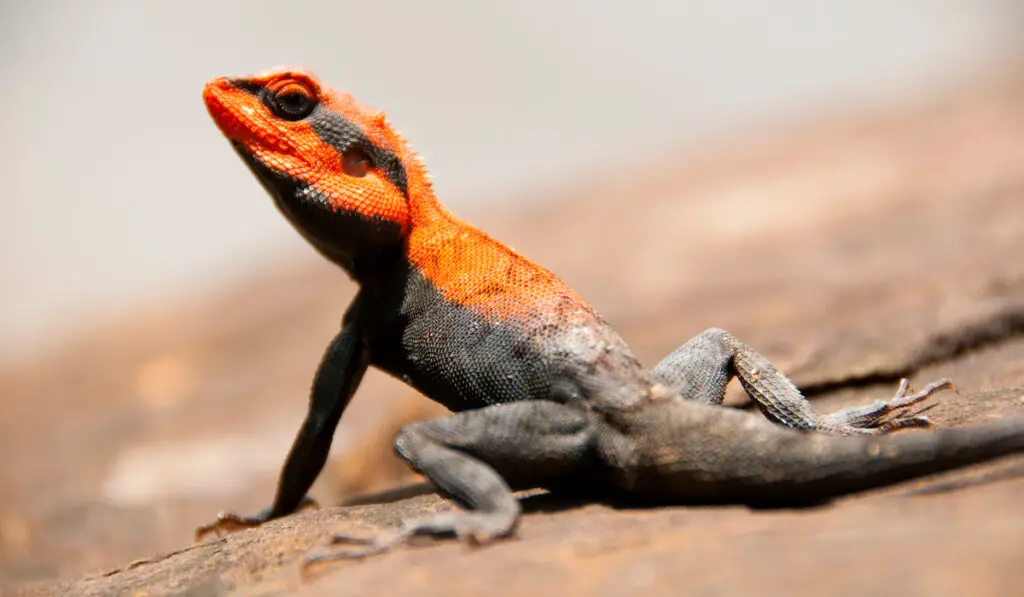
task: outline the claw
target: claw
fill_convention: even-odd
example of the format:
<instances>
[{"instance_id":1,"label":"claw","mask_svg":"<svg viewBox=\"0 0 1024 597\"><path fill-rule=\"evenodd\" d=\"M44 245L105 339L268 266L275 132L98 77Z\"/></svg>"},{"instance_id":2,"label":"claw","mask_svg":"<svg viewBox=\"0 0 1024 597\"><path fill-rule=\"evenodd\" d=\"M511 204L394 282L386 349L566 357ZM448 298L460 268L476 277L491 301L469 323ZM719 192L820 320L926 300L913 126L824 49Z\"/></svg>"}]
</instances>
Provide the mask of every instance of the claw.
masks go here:
<instances>
[{"instance_id":1,"label":"claw","mask_svg":"<svg viewBox=\"0 0 1024 597\"><path fill-rule=\"evenodd\" d=\"M889 409L894 410L907 407L923 401L936 392L949 389L955 389L955 387L950 379L946 377L926 385L923 389L908 396L907 393L910 389L909 382L907 379L902 379L898 389L893 399L888 402Z\"/></svg>"},{"instance_id":2,"label":"claw","mask_svg":"<svg viewBox=\"0 0 1024 597\"><path fill-rule=\"evenodd\" d=\"M919 417L925 413L935 408L941 404L940 402L933 402L927 405L926 405L915 411L909 412L901 412L900 415L902 417L914 418Z\"/></svg>"},{"instance_id":3,"label":"claw","mask_svg":"<svg viewBox=\"0 0 1024 597\"><path fill-rule=\"evenodd\" d=\"M926 417L909 417L905 418L900 418L880 424L877 428L881 433L887 433L901 429L916 428L928 428L932 426L932 422Z\"/></svg>"},{"instance_id":4,"label":"claw","mask_svg":"<svg viewBox=\"0 0 1024 597\"><path fill-rule=\"evenodd\" d=\"M208 535L212 533L219 538L229 533L244 529L256 527L266 521L261 515L248 517L242 516L229 512L222 511L218 513L214 522L204 525L198 527L195 532L195 541L200 541Z\"/></svg>"},{"instance_id":5,"label":"claw","mask_svg":"<svg viewBox=\"0 0 1024 597\"><path fill-rule=\"evenodd\" d=\"M355 549L339 549L307 556L301 565L301 573L306 574L313 567L330 562L342 560L359 560L385 553L407 542L414 536L456 536L471 546L476 547L491 543L498 539L509 536L513 532L514 524L508 527L491 527L479 518L474 521L470 514L462 513L420 520L405 521L398 529L382 533L374 537L361 537L342 532L332 536L330 545L345 544L359 546Z\"/></svg>"},{"instance_id":6,"label":"claw","mask_svg":"<svg viewBox=\"0 0 1024 597\"><path fill-rule=\"evenodd\" d=\"M900 381L895 395L889 401L878 401L871 405L860 407L852 407L831 414L824 418L826 424L830 424L841 433L852 434L867 434L888 433L899 429L912 428L926 428L931 426L931 421L923 414L936 407L939 403L922 404L937 392L956 388L948 378L940 379L927 385L919 391L913 392L908 379L904 378Z\"/></svg>"},{"instance_id":7,"label":"claw","mask_svg":"<svg viewBox=\"0 0 1024 597\"><path fill-rule=\"evenodd\" d=\"M330 545L351 544L365 546L361 549L339 549L324 553L308 555L301 565L301 573L306 574L311 569L319 565L340 560L361 560L369 557L386 553L404 542L415 533L415 529L404 527L396 531L382 534L376 537L358 537L342 533L338 533L331 537Z\"/></svg>"},{"instance_id":8,"label":"claw","mask_svg":"<svg viewBox=\"0 0 1024 597\"><path fill-rule=\"evenodd\" d=\"M906 392L911 391L908 379L902 379L894 398L888 402L884 415L875 424L876 428L884 433L907 428L924 428L931 427L932 423L928 417L921 415L938 406L939 402L933 402L911 411L912 406L918 405L935 393L942 390L957 389L949 378L942 378L925 386L922 390L913 393L908 396Z\"/></svg>"},{"instance_id":9,"label":"claw","mask_svg":"<svg viewBox=\"0 0 1024 597\"><path fill-rule=\"evenodd\" d=\"M195 541L199 542L209 534L214 533L218 538L233 532L259 526L271 519L270 509L253 516L242 516L234 513L223 511L218 513L214 522L197 527L195 534ZM311 508L319 509L317 502L309 497L304 497L294 511L296 512Z\"/></svg>"}]
</instances>

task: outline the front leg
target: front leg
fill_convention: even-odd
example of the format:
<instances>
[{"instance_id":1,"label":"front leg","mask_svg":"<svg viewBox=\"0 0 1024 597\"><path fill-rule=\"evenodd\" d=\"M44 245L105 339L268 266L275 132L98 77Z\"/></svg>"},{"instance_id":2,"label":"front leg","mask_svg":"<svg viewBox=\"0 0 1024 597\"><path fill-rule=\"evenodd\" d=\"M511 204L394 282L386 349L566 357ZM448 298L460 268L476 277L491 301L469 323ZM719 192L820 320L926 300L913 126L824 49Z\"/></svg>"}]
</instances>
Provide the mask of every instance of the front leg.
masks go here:
<instances>
[{"instance_id":1,"label":"front leg","mask_svg":"<svg viewBox=\"0 0 1024 597\"><path fill-rule=\"evenodd\" d=\"M413 468L425 476L444 494L469 510L442 514L426 519L405 521L398 530L367 540L337 534L333 543L361 543L364 547L336 551L308 558L307 565L336 559L365 557L387 551L414 535L451 535L478 544L508 536L514 531L520 515L520 506L512 492L513 488L541 487L550 482L578 473L592 462L593 428L589 412L580 407L548 401L525 401L496 405L460 413L441 419L407 425L394 443L396 451Z\"/></svg>"},{"instance_id":2,"label":"front leg","mask_svg":"<svg viewBox=\"0 0 1024 597\"><path fill-rule=\"evenodd\" d=\"M315 376L307 415L298 433L282 470L273 505L255 515L245 516L221 511L214 522L200 527L195 531L197 540L212 532L220 533L257 526L267 521L287 515L312 502L306 494L325 464L336 428L344 410L367 368L368 359L360 331L354 323L347 322L328 347Z\"/></svg>"},{"instance_id":3,"label":"front leg","mask_svg":"<svg viewBox=\"0 0 1024 597\"><path fill-rule=\"evenodd\" d=\"M651 372L655 380L668 386L685 398L712 404L722 404L727 385L733 376L738 377L742 385L768 419L792 428L838 434L868 434L883 433L907 427L927 427L930 421L921 415L924 409L914 412L909 411L936 392L954 387L947 378L928 385L922 391L908 395L909 384L904 379L894 398L869 405L848 408L826 415L819 414L787 377L776 369L767 359L724 330L710 329L695 337L662 360Z\"/></svg>"}]
</instances>

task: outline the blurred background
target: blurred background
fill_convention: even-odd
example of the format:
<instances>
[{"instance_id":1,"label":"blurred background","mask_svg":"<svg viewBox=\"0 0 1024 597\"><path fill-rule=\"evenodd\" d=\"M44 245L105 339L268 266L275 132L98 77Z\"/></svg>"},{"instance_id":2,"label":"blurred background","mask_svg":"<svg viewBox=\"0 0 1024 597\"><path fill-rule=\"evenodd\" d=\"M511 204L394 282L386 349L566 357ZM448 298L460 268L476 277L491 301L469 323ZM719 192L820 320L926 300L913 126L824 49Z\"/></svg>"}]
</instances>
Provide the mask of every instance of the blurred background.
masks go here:
<instances>
[{"instance_id":1,"label":"blurred background","mask_svg":"<svg viewBox=\"0 0 1024 597\"><path fill-rule=\"evenodd\" d=\"M887 101L998 68L1022 55L1024 6L1012 0L953 2L939 0L824 2L797 0L754 6L743 2L643 1L633 3L592 1L489 3L448 0L426 3L395 0L372 2L83 2L53 0L39 3L4 2L2 25L4 91L1 101L0 250L4 256L0 272L0 360L22 360L70 333L132 305L195 293L272 260L310 253L274 210L207 118L199 94L205 80L226 73L248 73L281 64L306 64L330 83L385 111L428 160L440 197L455 207L487 205L500 199L527 202L548 186L584 179L592 172L636 167L669 151L691 149L760 125L807 117L808 112L835 114L867 102Z\"/></svg>"},{"instance_id":2,"label":"blurred background","mask_svg":"<svg viewBox=\"0 0 1024 597\"><path fill-rule=\"evenodd\" d=\"M766 222L782 233L805 230L825 218L879 211L913 185L903 179L944 172L946 160L914 161L922 152L992 138L986 150L949 158L949 164L978 166L961 178L986 189L999 187L1000 163L1017 176L1020 118L1015 117L1024 44L1024 4L1013 0L832 2L785 0L769 3L642 0L490 3L463 0L143 2L4 1L0 21L4 90L0 98L0 406L0 449L10 455L0 472L0 576L6 583L74 576L189 543L192 528L220 509L251 510L268 504L277 472L302 415L311 373L353 290L341 272L322 262L290 228L208 118L199 95L206 79L287 64L307 65L329 83L384 111L428 161L439 197L456 211L565 277L617 323L637 333L638 353L649 359L703 328L724 322L755 327L759 313L820 308L781 299L755 314L714 297L735 280L709 290L687 320L667 325L637 312L636 304L663 314L730 244L757 236ZM317 490L329 500L390 483L406 474L381 455L397 424L438 412L390 380L371 375L339 432L336 452L343 461L367 436L382 446L337 466ZM843 275L827 258L801 252L797 267L823 280ZM781 362L800 363L799 351L777 342ZM759 292L795 278L759 277ZM944 186L936 184L926 199L942 201Z\"/></svg>"}]
</instances>

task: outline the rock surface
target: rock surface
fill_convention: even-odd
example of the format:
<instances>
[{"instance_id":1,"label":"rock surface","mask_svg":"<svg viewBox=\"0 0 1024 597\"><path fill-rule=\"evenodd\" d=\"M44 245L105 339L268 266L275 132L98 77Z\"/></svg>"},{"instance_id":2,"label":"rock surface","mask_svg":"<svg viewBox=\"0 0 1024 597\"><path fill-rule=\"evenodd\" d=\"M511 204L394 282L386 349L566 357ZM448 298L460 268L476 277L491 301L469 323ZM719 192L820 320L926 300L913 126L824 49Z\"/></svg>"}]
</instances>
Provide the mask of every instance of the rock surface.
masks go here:
<instances>
[{"instance_id":1,"label":"rock surface","mask_svg":"<svg viewBox=\"0 0 1024 597\"><path fill-rule=\"evenodd\" d=\"M1024 593L1024 459L1019 457L848 498L815 509L755 511L739 507L635 509L613 504L568 503L544 494L524 497L527 511L518 539L479 550L448 542L399 550L385 557L319 568L300 578L298 562L310 550L321 550L332 531L395 523L405 516L450 506L431 494L382 503L307 512L220 539L192 545L191 530L221 508L250 512L267 504L283 457L304 413L309 377L353 289L341 274L311 255L307 261L270 268L193 304L167 304L96 327L60 352L0 376L0 453L11 455L0 470L0 586L33 595L183 594L306 595L502 594L573 595L785 594L790 595L1000 595ZM949 375L960 388L931 413L937 426L969 425L1024 412L1024 110L1024 77L1008 76L920 104L771 132L694 156L668 156L656 165L621 170L520 212L514 206L470 219L566 278L616 324L647 364L706 327L724 326L767 355L826 410L890 395L901 375L918 384ZM403 422L439 415L441 411L391 379L369 375L339 430L334 459L313 492L325 505L415 480L389 456L388 439ZM743 392L732 391L729 402L743 407Z\"/></svg>"}]
</instances>

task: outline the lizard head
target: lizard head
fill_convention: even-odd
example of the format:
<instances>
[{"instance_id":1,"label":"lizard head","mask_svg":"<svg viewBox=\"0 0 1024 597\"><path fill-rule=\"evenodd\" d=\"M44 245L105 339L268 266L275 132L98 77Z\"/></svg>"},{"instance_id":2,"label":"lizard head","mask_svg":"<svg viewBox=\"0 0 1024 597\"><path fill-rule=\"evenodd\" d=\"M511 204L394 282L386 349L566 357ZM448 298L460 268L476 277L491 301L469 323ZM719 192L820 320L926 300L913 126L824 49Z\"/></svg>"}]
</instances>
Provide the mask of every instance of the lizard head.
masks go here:
<instances>
[{"instance_id":1,"label":"lizard head","mask_svg":"<svg viewBox=\"0 0 1024 597\"><path fill-rule=\"evenodd\" d=\"M325 256L350 268L352 259L380 248L397 244L410 232L410 190L430 189L424 168L402 138L391 127L382 113L358 104L349 94L333 90L320 82L311 72L299 69L278 69L247 77L222 77L207 82L203 95L209 113L293 225Z\"/></svg>"}]
</instances>

